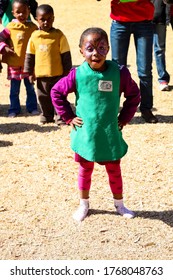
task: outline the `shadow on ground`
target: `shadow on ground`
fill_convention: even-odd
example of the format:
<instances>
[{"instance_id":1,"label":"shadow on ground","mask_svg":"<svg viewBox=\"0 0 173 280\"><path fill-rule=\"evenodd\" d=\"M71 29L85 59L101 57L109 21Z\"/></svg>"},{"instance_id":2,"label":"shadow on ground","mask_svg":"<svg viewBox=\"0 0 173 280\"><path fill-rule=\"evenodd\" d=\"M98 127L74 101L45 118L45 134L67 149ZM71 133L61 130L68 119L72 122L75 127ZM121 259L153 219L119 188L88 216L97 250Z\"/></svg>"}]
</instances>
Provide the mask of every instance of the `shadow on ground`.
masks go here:
<instances>
[{"instance_id":1,"label":"shadow on ground","mask_svg":"<svg viewBox=\"0 0 173 280\"><path fill-rule=\"evenodd\" d=\"M46 126L40 126L36 124L32 124L16 122L17 123L0 124L0 133L3 134L11 134L20 133L28 131L36 131L42 133L43 133L51 131L56 131L60 128L59 127L55 125L56 126L48 126L46 123Z\"/></svg>"},{"instance_id":2,"label":"shadow on ground","mask_svg":"<svg viewBox=\"0 0 173 280\"><path fill-rule=\"evenodd\" d=\"M0 147L5 147L14 145L13 144L13 142L9 141L1 141L0 139Z\"/></svg>"},{"instance_id":3,"label":"shadow on ground","mask_svg":"<svg viewBox=\"0 0 173 280\"><path fill-rule=\"evenodd\" d=\"M134 211L136 219L137 218L142 218L146 219L159 220L167 224L168 226L173 227L173 210L169 210L167 211ZM92 215L106 215L104 214L112 215L116 215L115 211L100 210L94 209L90 209L89 212L89 216Z\"/></svg>"},{"instance_id":4,"label":"shadow on ground","mask_svg":"<svg viewBox=\"0 0 173 280\"><path fill-rule=\"evenodd\" d=\"M155 114L155 115L158 119L158 124L165 123L172 124L173 122L173 116L169 116L159 115ZM136 124L146 124L146 123L142 117L140 116L137 116L133 117L133 118L129 124L131 125Z\"/></svg>"},{"instance_id":5,"label":"shadow on ground","mask_svg":"<svg viewBox=\"0 0 173 280\"><path fill-rule=\"evenodd\" d=\"M9 105L7 104L0 104L0 117L6 117L4 118L8 117L8 115ZM21 105L21 114L18 115L18 117L31 116L33 116L26 111L26 106ZM38 111L40 111L39 106L38 104Z\"/></svg>"}]
</instances>

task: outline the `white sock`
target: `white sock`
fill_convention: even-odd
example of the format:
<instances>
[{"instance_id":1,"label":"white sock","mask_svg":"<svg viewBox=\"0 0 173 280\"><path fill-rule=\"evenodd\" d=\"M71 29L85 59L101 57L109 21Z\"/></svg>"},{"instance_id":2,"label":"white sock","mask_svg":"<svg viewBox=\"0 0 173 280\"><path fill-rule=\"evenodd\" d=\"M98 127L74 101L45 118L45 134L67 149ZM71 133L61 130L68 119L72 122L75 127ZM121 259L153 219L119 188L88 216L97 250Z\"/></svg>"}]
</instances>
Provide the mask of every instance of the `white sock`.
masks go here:
<instances>
[{"instance_id":1,"label":"white sock","mask_svg":"<svg viewBox=\"0 0 173 280\"><path fill-rule=\"evenodd\" d=\"M89 199L80 199L80 204L78 208L73 215L73 217L75 220L80 222L84 220L86 217L88 213L89 207Z\"/></svg>"},{"instance_id":2,"label":"white sock","mask_svg":"<svg viewBox=\"0 0 173 280\"><path fill-rule=\"evenodd\" d=\"M128 209L124 206L123 199L114 199L114 205L116 209L117 213L118 213L122 216L126 218L133 218L135 216L134 212Z\"/></svg>"}]
</instances>

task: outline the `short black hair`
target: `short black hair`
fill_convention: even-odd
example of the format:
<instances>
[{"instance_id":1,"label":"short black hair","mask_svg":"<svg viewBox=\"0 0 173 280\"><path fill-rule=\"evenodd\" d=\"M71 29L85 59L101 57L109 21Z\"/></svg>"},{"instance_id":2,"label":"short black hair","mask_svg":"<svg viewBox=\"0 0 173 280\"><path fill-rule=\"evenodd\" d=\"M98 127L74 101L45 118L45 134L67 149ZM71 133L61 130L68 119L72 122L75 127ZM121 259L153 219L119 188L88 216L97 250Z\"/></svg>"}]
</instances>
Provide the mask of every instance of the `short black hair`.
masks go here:
<instances>
[{"instance_id":1,"label":"short black hair","mask_svg":"<svg viewBox=\"0 0 173 280\"><path fill-rule=\"evenodd\" d=\"M94 33L100 34L100 36L104 38L107 42L109 45L108 37L107 33L101 28L97 27L89 27L91 28L87 28L86 31L85 29L81 35L79 42L79 47L82 47L84 39L90 34L96 34Z\"/></svg>"},{"instance_id":2,"label":"short black hair","mask_svg":"<svg viewBox=\"0 0 173 280\"><path fill-rule=\"evenodd\" d=\"M15 3L19 3L27 6L30 8L29 1L27 0L13 0L12 4L12 8Z\"/></svg>"},{"instance_id":3,"label":"short black hair","mask_svg":"<svg viewBox=\"0 0 173 280\"><path fill-rule=\"evenodd\" d=\"M40 12L38 11L42 11L48 14L51 14L49 13L54 14L54 10L53 9L50 5L46 4L41 4L43 5L40 5L37 7L36 14Z\"/></svg>"}]
</instances>

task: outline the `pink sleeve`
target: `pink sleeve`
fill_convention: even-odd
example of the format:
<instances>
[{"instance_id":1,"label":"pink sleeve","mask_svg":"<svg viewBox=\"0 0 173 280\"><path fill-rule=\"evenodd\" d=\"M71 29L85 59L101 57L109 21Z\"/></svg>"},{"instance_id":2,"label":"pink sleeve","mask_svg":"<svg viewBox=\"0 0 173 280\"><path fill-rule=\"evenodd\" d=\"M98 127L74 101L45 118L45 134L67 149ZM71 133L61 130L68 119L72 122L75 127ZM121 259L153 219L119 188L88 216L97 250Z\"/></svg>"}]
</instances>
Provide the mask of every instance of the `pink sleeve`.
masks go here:
<instances>
[{"instance_id":1,"label":"pink sleeve","mask_svg":"<svg viewBox=\"0 0 173 280\"><path fill-rule=\"evenodd\" d=\"M125 100L123 104L123 106L121 110L118 118L121 124L124 125L125 125L130 122L130 121L133 117L136 111L141 99L140 91L135 81L133 80L129 71L125 66L121 66L120 69L120 96L123 92Z\"/></svg>"},{"instance_id":2,"label":"pink sleeve","mask_svg":"<svg viewBox=\"0 0 173 280\"><path fill-rule=\"evenodd\" d=\"M67 99L68 94L71 93L76 92L76 68L73 68L68 75L59 80L53 87L51 90L51 96L52 102L56 111L62 118L66 123L68 123L76 116L72 109L72 108L70 104Z\"/></svg>"},{"instance_id":3,"label":"pink sleeve","mask_svg":"<svg viewBox=\"0 0 173 280\"><path fill-rule=\"evenodd\" d=\"M10 31L6 28L1 32L0 33L0 53L4 47L7 46L9 46L5 43L6 39L10 38Z\"/></svg>"}]
</instances>

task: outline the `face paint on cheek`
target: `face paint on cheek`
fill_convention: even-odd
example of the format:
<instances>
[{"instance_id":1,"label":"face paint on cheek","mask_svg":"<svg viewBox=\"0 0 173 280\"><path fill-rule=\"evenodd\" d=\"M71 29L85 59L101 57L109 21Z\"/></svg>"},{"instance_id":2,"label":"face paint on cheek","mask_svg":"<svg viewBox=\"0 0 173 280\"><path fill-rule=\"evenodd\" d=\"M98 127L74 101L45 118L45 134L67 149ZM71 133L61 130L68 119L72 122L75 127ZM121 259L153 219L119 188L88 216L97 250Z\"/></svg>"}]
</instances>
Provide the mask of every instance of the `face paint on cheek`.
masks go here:
<instances>
[{"instance_id":1,"label":"face paint on cheek","mask_svg":"<svg viewBox=\"0 0 173 280\"><path fill-rule=\"evenodd\" d=\"M85 57L89 59L92 55L94 50L92 52L85 49L84 53Z\"/></svg>"},{"instance_id":2,"label":"face paint on cheek","mask_svg":"<svg viewBox=\"0 0 173 280\"><path fill-rule=\"evenodd\" d=\"M88 43L86 43L84 51L84 53L87 58L91 57L94 51L94 46L93 48L92 44Z\"/></svg>"},{"instance_id":3,"label":"face paint on cheek","mask_svg":"<svg viewBox=\"0 0 173 280\"><path fill-rule=\"evenodd\" d=\"M105 57L107 55L108 51L108 46L105 41L100 41L100 42L97 47L97 52L101 55Z\"/></svg>"}]
</instances>

